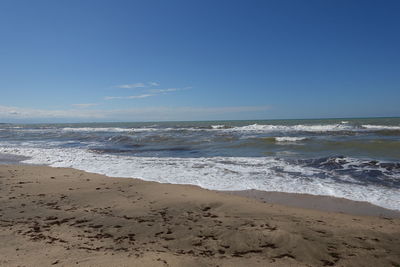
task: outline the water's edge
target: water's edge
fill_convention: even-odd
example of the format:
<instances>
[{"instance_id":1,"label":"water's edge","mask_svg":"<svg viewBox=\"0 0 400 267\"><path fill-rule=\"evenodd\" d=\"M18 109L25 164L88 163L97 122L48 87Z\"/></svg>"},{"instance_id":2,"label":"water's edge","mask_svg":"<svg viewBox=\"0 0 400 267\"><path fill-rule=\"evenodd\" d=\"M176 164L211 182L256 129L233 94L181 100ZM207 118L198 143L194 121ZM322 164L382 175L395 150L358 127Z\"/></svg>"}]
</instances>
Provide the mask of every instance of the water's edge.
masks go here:
<instances>
[{"instance_id":1,"label":"water's edge","mask_svg":"<svg viewBox=\"0 0 400 267\"><path fill-rule=\"evenodd\" d=\"M391 218L400 218L400 211L384 208L365 201L359 201L331 196L306 194L256 190L252 189L253 190L239 190L235 191L221 190L211 190L222 193L241 196L257 200L258 201L269 204L277 204L297 208L301 208L327 212L342 213L360 216L367 216ZM6 165L10 166L17 165L37 166L41 167L58 168L43 164L33 164L22 162L28 158L21 158L23 157L9 159L8 161L6 157L11 155L0 154L0 165ZM110 178L122 178L126 179L128 177L118 177L105 175ZM136 179L144 181L149 181L144 179L130 177L127 179ZM71 168L89 173L97 173L78 169L76 168ZM203 189L208 190L210 189L198 186ZM164 183L173 184L175 183L164 182ZM187 185L197 186L198 185L186 184ZM154 182L161 183L163 182L151 181Z\"/></svg>"},{"instance_id":2,"label":"water's edge","mask_svg":"<svg viewBox=\"0 0 400 267\"><path fill-rule=\"evenodd\" d=\"M241 196L258 200L259 201L270 204L277 204L291 207L309 209L327 212L342 213L360 216L369 216L391 218L400 218L400 211L383 208L365 201L356 201L344 198L339 198L330 196L292 193L278 192L254 190L245 190L241 191L218 191L224 193Z\"/></svg>"}]
</instances>

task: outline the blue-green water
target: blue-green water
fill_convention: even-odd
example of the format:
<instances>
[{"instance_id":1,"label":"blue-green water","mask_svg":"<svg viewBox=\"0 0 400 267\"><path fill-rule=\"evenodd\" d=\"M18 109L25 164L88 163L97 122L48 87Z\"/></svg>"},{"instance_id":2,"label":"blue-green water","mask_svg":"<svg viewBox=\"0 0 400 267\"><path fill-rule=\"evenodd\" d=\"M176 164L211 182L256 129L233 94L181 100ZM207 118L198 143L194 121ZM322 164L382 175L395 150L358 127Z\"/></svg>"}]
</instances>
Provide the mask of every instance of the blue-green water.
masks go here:
<instances>
[{"instance_id":1,"label":"blue-green water","mask_svg":"<svg viewBox=\"0 0 400 267\"><path fill-rule=\"evenodd\" d=\"M76 168L105 174L112 176L135 177L163 182L196 184L211 189L230 190L253 189L330 195L368 201L385 207L400 209L400 118L372 118L367 119L280 120L250 121L161 122L137 123L38 124L23 125L9 124L0 125L0 160L11 162L22 158L28 163Z\"/></svg>"}]
</instances>

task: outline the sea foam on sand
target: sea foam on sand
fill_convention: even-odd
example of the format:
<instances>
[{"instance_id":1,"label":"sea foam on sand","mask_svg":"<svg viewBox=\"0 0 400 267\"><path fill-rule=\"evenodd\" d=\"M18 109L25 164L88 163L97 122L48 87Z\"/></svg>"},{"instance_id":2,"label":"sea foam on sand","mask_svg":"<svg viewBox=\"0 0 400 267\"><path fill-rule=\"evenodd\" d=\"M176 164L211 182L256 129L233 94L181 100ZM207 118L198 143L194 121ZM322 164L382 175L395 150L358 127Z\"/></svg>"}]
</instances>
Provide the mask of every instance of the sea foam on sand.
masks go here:
<instances>
[{"instance_id":1,"label":"sea foam on sand","mask_svg":"<svg viewBox=\"0 0 400 267\"><path fill-rule=\"evenodd\" d=\"M293 193L301 193L339 197L360 201L366 201L385 208L400 210L400 189L374 185L365 185L354 183L339 183L333 178L326 177L322 180L314 177L322 171L316 168L294 165L280 159L269 157L219 157L203 158L139 157L93 153L86 150L73 148L40 148L18 147L0 147L0 153L31 157L23 162L30 164L39 164L57 167L68 167L114 177L129 177L164 183L185 184L193 184L204 188L216 190L240 190L255 189L265 191L273 191Z\"/></svg>"}]
</instances>

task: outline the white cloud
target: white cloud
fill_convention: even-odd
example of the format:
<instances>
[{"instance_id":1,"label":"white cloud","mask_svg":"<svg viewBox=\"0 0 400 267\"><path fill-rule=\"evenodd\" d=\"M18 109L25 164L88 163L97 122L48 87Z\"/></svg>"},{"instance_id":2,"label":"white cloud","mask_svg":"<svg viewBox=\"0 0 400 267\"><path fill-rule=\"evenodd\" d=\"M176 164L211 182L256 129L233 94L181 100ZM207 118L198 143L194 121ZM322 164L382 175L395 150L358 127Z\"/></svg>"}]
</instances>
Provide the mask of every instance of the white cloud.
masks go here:
<instances>
[{"instance_id":1,"label":"white cloud","mask_svg":"<svg viewBox=\"0 0 400 267\"><path fill-rule=\"evenodd\" d=\"M157 95L160 94L166 94L172 92L186 90L190 89L193 87L178 88L156 89L152 87L157 87L161 84L157 82L147 82L146 84L144 83L124 84L115 86L113 87L120 88L132 89L141 88L147 88L142 90L142 91L151 93L149 94L145 94L130 96L108 96L104 97L104 100L128 99L135 99L144 98Z\"/></svg>"},{"instance_id":2,"label":"white cloud","mask_svg":"<svg viewBox=\"0 0 400 267\"><path fill-rule=\"evenodd\" d=\"M175 88L159 89L150 89L149 92L156 93L167 93L171 92L187 90L193 88L191 87L186 87L184 88Z\"/></svg>"},{"instance_id":3,"label":"white cloud","mask_svg":"<svg viewBox=\"0 0 400 267\"><path fill-rule=\"evenodd\" d=\"M132 84L127 84L117 85L113 87L127 89L142 88L146 87L147 86L143 83L136 83Z\"/></svg>"},{"instance_id":4,"label":"white cloud","mask_svg":"<svg viewBox=\"0 0 400 267\"><path fill-rule=\"evenodd\" d=\"M155 95L151 94L141 94L143 95L139 95L129 96L126 98L130 99L137 99L150 97Z\"/></svg>"},{"instance_id":5,"label":"white cloud","mask_svg":"<svg viewBox=\"0 0 400 267\"><path fill-rule=\"evenodd\" d=\"M123 99L138 99L150 97L155 95L151 94L143 94L141 95L125 96L108 96L103 98L106 100Z\"/></svg>"},{"instance_id":6,"label":"white cloud","mask_svg":"<svg viewBox=\"0 0 400 267\"><path fill-rule=\"evenodd\" d=\"M167 89L153 89L149 90L150 92L155 93L164 93L178 91L181 89L177 88L169 88Z\"/></svg>"},{"instance_id":7,"label":"white cloud","mask_svg":"<svg viewBox=\"0 0 400 267\"><path fill-rule=\"evenodd\" d=\"M100 105L96 103L85 103L83 104L72 104L72 106L80 108L85 108Z\"/></svg>"},{"instance_id":8,"label":"white cloud","mask_svg":"<svg viewBox=\"0 0 400 267\"><path fill-rule=\"evenodd\" d=\"M124 84L113 86L116 88L130 89L141 88L152 87L156 87L160 85L160 83L156 82L149 82L145 83L140 83Z\"/></svg>"},{"instance_id":9,"label":"white cloud","mask_svg":"<svg viewBox=\"0 0 400 267\"><path fill-rule=\"evenodd\" d=\"M150 89L145 91L150 92L150 94L146 94L127 96L108 96L104 97L104 100L108 100L125 99L138 99L145 98L158 95L161 94L166 94L172 92L186 90L193 88L191 87L187 87L183 88L176 88L158 89Z\"/></svg>"}]
</instances>

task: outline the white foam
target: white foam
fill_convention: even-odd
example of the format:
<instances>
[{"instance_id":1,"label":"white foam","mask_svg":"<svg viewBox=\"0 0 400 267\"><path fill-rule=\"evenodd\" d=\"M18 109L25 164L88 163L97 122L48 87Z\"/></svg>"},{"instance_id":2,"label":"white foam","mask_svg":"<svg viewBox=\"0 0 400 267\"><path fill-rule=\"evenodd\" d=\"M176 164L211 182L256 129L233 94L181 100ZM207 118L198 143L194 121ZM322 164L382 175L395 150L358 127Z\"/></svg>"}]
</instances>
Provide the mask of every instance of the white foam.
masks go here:
<instances>
[{"instance_id":1,"label":"white foam","mask_svg":"<svg viewBox=\"0 0 400 267\"><path fill-rule=\"evenodd\" d=\"M380 125L362 125L362 127L367 129L374 130L400 130L400 126L396 126Z\"/></svg>"},{"instance_id":2,"label":"white foam","mask_svg":"<svg viewBox=\"0 0 400 267\"><path fill-rule=\"evenodd\" d=\"M307 139L307 137L275 137L275 140L278 142L293 142L302 141Z\"/></svg>"},{"instance_id":3,"label":"white foam","mask_svg":"<svg viewBox=\"0 0 400 267\"><path fill-rule=\"evenodd\" d=\"M24 163L49 165L55 167L69 167L115 177L132 177L165 183L184 184L193 184L205 188L219 190L237 190L256 189L260 190L335 196L360 201L367 201L383 207L400 210L400 189L381 187L382 186L337 183L334 179L327 178L319 179L314 176L323 170L310 167L303 167L270 157L223 157L201 158L173 158L135 157L116 155L98 154L75 148L44 148L22 147L0 145L0 153L32 157ZM277 168L286 172L276 172Z\"/></svg>"},{"instance_id":4,"label":"white foam","mask_svg":"<svg viewBox=\"0 0 400 267\"><path fill-rule=\"evenodd\" d=\"M239 127L235 127L230 129L226 129L226 131L230 131L249 132L249 131L256 132L272 132L276 131L285 132L295 131L314 132L340 131L347 130L355 130L357 129L349 125L343 124L339 124L317 125L265 125L254 124L252 125L243 126Z\"/></svg>"},{"instance_id":5,"label":"white foam","mask_svg":"<svg viewBox=\"0 0 400 267\"><path fill-rule=\"evenodd\" d=\"M66 128L62 128L62 131L73 132L129 132L134 133L134 132L138 133L143 132L155 132L160 131L158 132L175 131L187 130L192 131L197 131L200 129L194 128L156 128L152 127L132 128L127 128L109 127L105 128L93 127L86 127L78 128L68 127Z\"/></svg>"},{"instance_id":6,"label":"white foam","mask_svg":"<svg viewBox=\"0 0 400 267\"><path fill-rule=\"evenodd\" d=\"M211 125L211 128L214 129L223 129L227 126L223 125Z\"/></svg>"},{"instance_id":7,"label":"white foam","mask_svg":"<svg viewBox=\"0 0 400 267\"><path fill-rule=\"evenodd\" d=\"M131 132L134 130L130 128L106 127L104 128L96 127L84 127L78 128L70 127L66 127L61 129L62 131L73 132Z\"/></svg>"},{"instance_id":8,"label":"white foam","mask_svg":"<svg viewBox=\"0 0 400 267\"><path fill-rule=\"evenodd\" d=\"M11 128L6 130L11 130L17 132L27 132L38 133L55 132L59 131L61 129L53 128L37 128L32 129L28 128L29 129L24 128L20 127L22 128Z\"/></svg>"}]
</instances>

